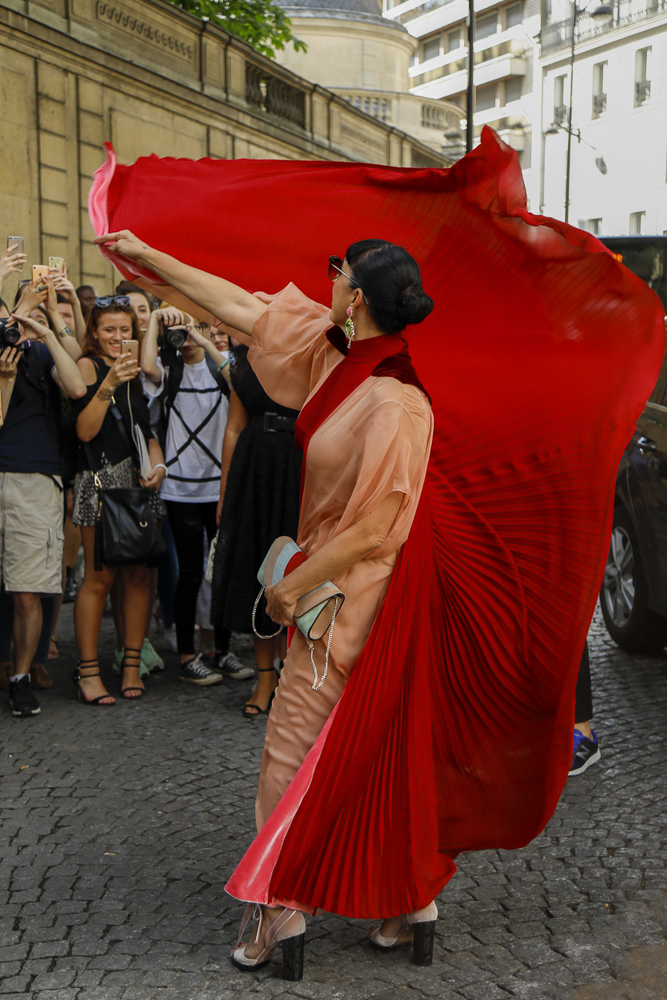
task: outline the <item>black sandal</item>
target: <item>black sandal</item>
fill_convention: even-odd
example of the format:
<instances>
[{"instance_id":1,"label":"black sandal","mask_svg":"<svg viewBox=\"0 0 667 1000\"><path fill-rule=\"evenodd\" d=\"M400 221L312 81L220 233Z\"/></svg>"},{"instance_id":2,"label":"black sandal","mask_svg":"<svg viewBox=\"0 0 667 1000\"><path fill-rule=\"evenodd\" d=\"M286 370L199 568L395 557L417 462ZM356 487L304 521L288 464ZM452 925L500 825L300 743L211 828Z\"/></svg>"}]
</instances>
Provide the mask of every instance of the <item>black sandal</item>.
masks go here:
<instances>
[{"instance_id":1,"label":"black sandal","mask_svg":"<svg viewBox=\"0 0 667 1000\"><path fill-rule=\"evenodd\" d=\"M110 707L116 704L115 698L109 693L104 694L92 699L86 698L80 686L80 680L92 677L100 676L98 659L90 661L79 661L78 665L73 673L73 681L77 687L78 695L78 700L82 700L85 704L104 707ZM81 669L82 667L88 671L91 667L98 667L96 673L87 673L82 676ZM109 698L114 699L110 701L104 701Z\"/></svg>"},{"instance_id":2,"label":"black sandal","mask_svg":"<svg viewBox=\"0 0 667 1000\"><path fill-rule=\"evenodd\" d=\"M125 647L122 668L123 672L126 667L130 667L140 669L141 661L141 650ZM139 700L145 692L145 688L136 686L130 686L123 688L121 678L121 696L126 700ZM139 662L135 664L126 662L135 659ZM140 692L140 694L134 695L127 694L130 692Z\"/></svg>"},{"instance_id":3,"label":"black sandal","mask_svg":"<svg viewBox=\"0 0 667 1000\"><path fill-rule=\"evenodd\" d=\"M246 703L242 709L242 713L245 718L252 719L257 718L260 714L264 714L268 715L271 709L276 690L275 687L270 696L266 709L262 709L259 705L252 703ZM257 668L257 672L277 672L273 666L269 668ZM248 712L247 708L253 708L258 710L255 712Z\"/></svg>"}]
</instances>

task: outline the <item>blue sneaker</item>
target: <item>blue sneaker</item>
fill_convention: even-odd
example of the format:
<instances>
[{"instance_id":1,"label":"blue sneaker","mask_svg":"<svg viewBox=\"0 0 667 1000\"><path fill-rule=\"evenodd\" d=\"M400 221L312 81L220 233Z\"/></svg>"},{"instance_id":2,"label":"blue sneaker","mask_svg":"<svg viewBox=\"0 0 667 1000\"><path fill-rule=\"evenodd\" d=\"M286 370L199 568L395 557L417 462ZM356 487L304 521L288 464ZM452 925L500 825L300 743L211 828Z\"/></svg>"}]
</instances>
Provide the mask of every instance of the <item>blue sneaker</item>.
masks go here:
<instances>
[{"instance_id":1,"label":"blue sneaker","mask_svg":"<svg viewBox=\"0 0 667 1000\"><path fill-rule=\"evenodd\" d=\"M599 761L601 756L597 736L593 731L593 740L583 735L583 733L576 728L574 730L574 743L572 765L569 776L581 774L591 765Z\"/></svg>"}]
</instances>

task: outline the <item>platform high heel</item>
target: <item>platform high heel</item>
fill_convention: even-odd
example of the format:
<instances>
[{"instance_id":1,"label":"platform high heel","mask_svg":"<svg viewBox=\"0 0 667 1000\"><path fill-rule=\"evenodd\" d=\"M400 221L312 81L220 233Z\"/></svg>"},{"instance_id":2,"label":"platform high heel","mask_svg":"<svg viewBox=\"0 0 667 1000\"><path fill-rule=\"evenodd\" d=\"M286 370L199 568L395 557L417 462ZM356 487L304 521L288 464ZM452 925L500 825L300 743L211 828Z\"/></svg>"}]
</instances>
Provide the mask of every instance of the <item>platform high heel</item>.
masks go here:
<instances>
[{"instance_id":1,"label":"platform high heel","mask_svg":"<svg viewBox=\"0 0 667 1000\"><path fill-rule=\"evenodd\" d=\"M370 928L369 937L372 944L380 950L387 951L406 943L413 942L413 960L415 964L426 966L432 964L435 926L438 914L436 903L432 902L429 906L421 910L408 914L402 915L399 933L392 937L382 935L379 928Z\"/></svg>"},{"instance_id":2,"label":"platform high heel","mask_svg":"<svg viewBox=\"0 0 667 1000\"><path fill-rule=\"evenodd\" d=\"M244 952L248 944L257 944L262 938L262 933L265 917L265 907L251 903L247 906L241 924L238 940L230 958L235 966L246 971L257 969L268 962L278 944L283 944L283 980L296 981L302 979L305 941L305 920L302 912L285 908L268 928L263 938L262 948L255 958L248 958ZM256 921L251 940L244 945L241 943L245 928L252 917Z\"/></svg>"}]
</instances>

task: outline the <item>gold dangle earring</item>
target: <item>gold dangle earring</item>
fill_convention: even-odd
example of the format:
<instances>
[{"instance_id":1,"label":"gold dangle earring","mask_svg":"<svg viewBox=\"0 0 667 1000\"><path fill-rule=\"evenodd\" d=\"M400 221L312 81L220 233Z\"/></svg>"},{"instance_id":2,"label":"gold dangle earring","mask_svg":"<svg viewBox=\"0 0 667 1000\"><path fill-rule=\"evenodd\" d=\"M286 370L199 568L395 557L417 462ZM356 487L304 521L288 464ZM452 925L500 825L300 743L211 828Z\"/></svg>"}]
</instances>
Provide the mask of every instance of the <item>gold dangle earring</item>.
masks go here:
<instances>
[{"instance_id":1,"label":"gold dangle earring","mask_svg":"<svg viewBox=\"0 0 667 1000\"><path fill-rule=\"evenodd\" d=\"M348 344L348 351L355 334L355 330L352 315L353 317L353 312L352 307L347 307L347 318L345 324L345 334Z\"/></svg>"}]
</instances>

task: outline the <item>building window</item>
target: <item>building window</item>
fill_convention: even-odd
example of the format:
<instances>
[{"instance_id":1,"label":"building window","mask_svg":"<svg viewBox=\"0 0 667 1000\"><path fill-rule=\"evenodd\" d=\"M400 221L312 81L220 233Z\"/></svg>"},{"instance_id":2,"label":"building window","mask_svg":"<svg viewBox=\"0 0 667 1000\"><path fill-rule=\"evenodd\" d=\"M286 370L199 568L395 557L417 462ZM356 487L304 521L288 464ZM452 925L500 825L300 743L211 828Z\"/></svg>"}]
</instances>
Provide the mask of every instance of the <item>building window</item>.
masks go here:
<instances>
[{"instance_id":1,"label":"building window","mask_svg":"<svg viewBox=\"0 0 667 1000\"><path fill-rule=\"evenodd\" d=\"M643 222L645 215L645 210L640 212L635 212L630 214L629 221L629 235L641 235Z\"/></svg>"},{"instance_id":2,"label":"building window","mask_svg":"<svg viewBox=\"0 0 667 1000\"><path fill-rule=\"evenodd\" d=\"M440 55L440 36L429 39L423 43L422 56L422 61L425 62Z\"/></svg>"},{"instance_id":3,"label":"building window","mask_svg":"<svg viewBox=\"0 0 667 1000\"><path fill-rule=\"evenodd\" d=\"M592 107L592 118L598 118L606 111L607 99L605 84L605 80L607 69L607 61L596 63L593 67L593 84Z\"/></svg>"},{"instance_id":4,"label":"building window","mask_svg":"<svg viewBox=\"0 0 667 1000\"><path fill-rule=\"evenodd\" d=\"M494 108L496 104L496 83L480 87L476 89L475 107L477 111L482 111Z\"/></svg>"},{"instance_id":5,"label":"building window","mask_svg":"<svg viewBox=\"0 0 667 1000\"><path fill-rule=\"evenodd\" d=\"M591 219L587 220L587 230L591 233L597 236L601 234L602 228L602 221L601 217L596 219Z\"/></svg>"},{"instance_id":6,"label":"building window","mask_svg":"<svg viewBox=\"0 0 667 1000\"><path fill-rule=\"evenodd\" d=\"M635 108L644 104L650 99L650 59L651 47L641 49L637 50L635 62Z\"/></svg>"},{"instance_id":7,"label":"building window","mask_svg":"<svg viewBox=\"0 0 667 1000\"><path fill-rule=\"evenodd\" d=\"M506 29L522 23L523 17L523 3L518 3L506 8L505 19Z\"/></svg>"},{"instance_id":8,"label":"building window","mask_svg":"<svg viewBox=\"0 0 667 1000\"><path fill-rule=\"evenodd\" d=\"M519 76L520 77L512 77L507 80L505 84L505 103L508 103L517 100L521 97L523 78Z\"/></svg>"},{"instance_id":9,"label":"building window","mask_svg":"<svg viewBox=\"0 0 667 1000\"><path fill-rule=\"evenodd\" d=\"M565 103L565 90L567 77L563 75L555 78L554 85L554 101L553 122L559 124L566 121L568 108Z\"/></svg>"},{"instance_id":10,"label":"building window","mask_svg":"<svg viewBox=\"0 0 667 1000\"><path fill-rule=\"evenodd\" d=\"M476 19L475 26L475 40L491 36L496 33L498 29L497 16L497 12L495 12L490 15Z\"/></svg>"},{"instance_id":11,"label":"building window","mask_svg":"<svg viewBox=\"0 0 667 1000\"><path fill-rule=\"evenodd\" d=\"M463 45L462 34L461 29L450 32L448 36L448 51L453 51L459 48Z\"/></svg>"}]
</instances>

